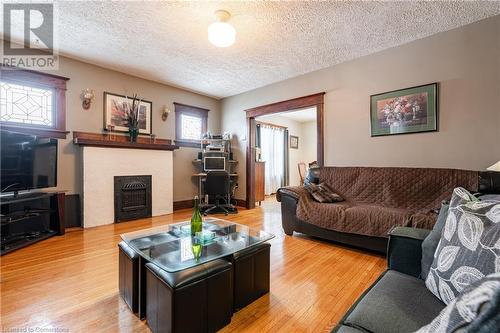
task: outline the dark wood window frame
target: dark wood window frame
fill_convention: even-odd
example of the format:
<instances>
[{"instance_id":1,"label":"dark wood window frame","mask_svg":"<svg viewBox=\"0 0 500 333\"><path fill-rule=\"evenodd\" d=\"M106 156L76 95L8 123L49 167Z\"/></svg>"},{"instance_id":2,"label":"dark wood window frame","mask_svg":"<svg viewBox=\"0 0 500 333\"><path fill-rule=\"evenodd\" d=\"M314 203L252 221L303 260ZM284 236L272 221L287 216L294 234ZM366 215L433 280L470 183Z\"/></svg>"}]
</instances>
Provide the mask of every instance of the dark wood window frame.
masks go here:
<instances>
[{"instance_id":1,"label":"dark wood window frame","mask_svg":"<svg viewBox=\"0 0 500 333\"><path fill-rule=\"evenodd\" d=\"M61 76L34 71L8 67L4 66L0 66L1 74L1 80L3 81L26 86L37 87L44 89L51 89L54 93L54 114L55 118L54 125L50 127L46 126L7 122L0 121L1 129L47 137L58 138L65 138L68 133L66 130L66 100L65 96L66 90L66 82L70 79Z\"/></svg>"},{"instance_id":2,"label":"dark wood window frame","mask_svg":"<svg viewBox=\"0 0 500 333\"><path fill-rule=\"evenodd\" d=\"M176 129L175 127L176 137L175 142L177 146L184 147L189 147L200 148L200 140L195 140L183 139L181 136L181 115L185 114L196 117L201 118L202 122L202 134L207 132L208 116L209 109L188 105L180 103L174 102L175 112L175 119Z\"/></svg>"},{"instance_id":3,"label":"dark wood window frame","mask_svg":"<svg viewBox=\"0 0 500 333\"><path fill-rule=\"evenodd\" d=\"M255 118L263 115L272 114L310 107L316 107L317 117L316 115L317 129L317 161L320 166L324 166L324 98L325 92L314 94L293 99L265 105L245 110L247 121L247 140L246 163L246 207L250 209L255 207L255 152L256 122Z\"/></svg>"}]
</instances>

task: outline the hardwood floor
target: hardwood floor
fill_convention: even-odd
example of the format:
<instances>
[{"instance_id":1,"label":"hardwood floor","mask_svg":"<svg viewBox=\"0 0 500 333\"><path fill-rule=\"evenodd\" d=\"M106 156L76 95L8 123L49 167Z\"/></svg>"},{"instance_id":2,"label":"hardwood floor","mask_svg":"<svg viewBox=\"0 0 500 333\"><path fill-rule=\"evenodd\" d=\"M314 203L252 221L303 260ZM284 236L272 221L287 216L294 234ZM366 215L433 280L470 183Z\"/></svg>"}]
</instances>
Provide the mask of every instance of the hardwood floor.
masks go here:
<instances>
[{"instance_id":1,"label":"hardwood floor","mask_svg":"<svg viewBox=\"0 0 500 333\"><path fill-rule=\"evenodd\" d=\"M147 325L131 313L118 294L118 253L117 244L122 233L189 219L191 211L185 210L173 214L149 219L68 232L63 236L58 236L1 257L1 327L3 332L13 328L56 328L61 332L149 332ZM329 332L355 300L386 268L386 262L382 256L341 246L300 235L285 236L282 230L279 205L271 200L263 202L262 207L251 210L240 209L240 214L226 217L230 220L274 233L276 237L271 242L271 292L235 314L230 325L220 332Z\"/></svg>"}]
</instances>

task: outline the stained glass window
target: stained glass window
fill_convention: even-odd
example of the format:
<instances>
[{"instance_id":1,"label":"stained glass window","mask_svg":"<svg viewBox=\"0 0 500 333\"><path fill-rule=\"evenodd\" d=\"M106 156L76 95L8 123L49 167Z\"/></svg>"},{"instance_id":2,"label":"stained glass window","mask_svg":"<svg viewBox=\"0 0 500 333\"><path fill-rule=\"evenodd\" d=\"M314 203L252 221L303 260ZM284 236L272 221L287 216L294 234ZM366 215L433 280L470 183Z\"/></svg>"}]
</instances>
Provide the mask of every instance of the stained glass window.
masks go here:
<instances>
[{"instance_id":1,"label":"stained glass window","mask_svg":"<svg viewBox=\"0 0 500 333\"><path fill-rule=\"evenodd\" d=\"M183 147L200 147L200 141L202 134L207 131L208 109L198 107L175 102L174 103L175 108L176 138L176 144Z\"/></svg>"},{"instance_id":2,"label":"stained glass window","mask_svg":"<svg viewBox=\"0 0 500 333\"><path fill-rule=\"evenodd\" d=\"M202 119L199 117L183 114L181 116L181 138L189 140L196 140L200 139L202 131Z\"/></svg>"},{"instance_id":3,"label":"stained glass window","mask_svg":"<svg viewBox=\"0 0 500 333\"><path fill-rule=\"evenodd\" d=\"M37 88L29 86L15 84L8 82L0 81L0 119L4 122L8 122L50 127L54 127L55 120L54 111L53 90Z\"/></svg>"}]
</instances>

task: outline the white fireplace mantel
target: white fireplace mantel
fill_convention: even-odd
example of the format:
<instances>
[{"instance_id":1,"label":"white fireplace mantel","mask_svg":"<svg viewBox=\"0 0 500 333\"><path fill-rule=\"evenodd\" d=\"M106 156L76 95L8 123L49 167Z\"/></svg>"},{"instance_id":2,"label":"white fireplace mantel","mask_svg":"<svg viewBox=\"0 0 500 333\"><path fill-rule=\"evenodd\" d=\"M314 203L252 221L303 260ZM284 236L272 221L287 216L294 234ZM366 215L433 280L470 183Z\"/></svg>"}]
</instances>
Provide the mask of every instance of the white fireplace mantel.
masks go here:
<instances>
[{"instance_id":1,"label":"white fireplace mantel","mask_svg":"<svg viewBox=\"0 0 500 333\"><path fill-rule=\"evenodd\" d=\"M173 213L173 152L169 150L137 149L106 147L82 146L83 172L83 226L86 228L114 223L114 176L152 175L152 216Z\"/></svg>"}]
</instances>

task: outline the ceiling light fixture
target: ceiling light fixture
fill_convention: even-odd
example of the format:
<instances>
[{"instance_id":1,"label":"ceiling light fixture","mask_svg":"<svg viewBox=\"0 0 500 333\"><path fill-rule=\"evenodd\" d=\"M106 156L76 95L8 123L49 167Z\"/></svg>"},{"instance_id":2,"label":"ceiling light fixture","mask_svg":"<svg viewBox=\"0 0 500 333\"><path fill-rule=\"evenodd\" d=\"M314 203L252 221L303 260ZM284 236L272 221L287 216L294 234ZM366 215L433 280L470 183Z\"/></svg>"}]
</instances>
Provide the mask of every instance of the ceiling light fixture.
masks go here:
<instances>
[{"instance_id":1,"label":"ceiling light fixture","mask_svg":"<svg viewBox=\"0 0 500 333\"><path fill-rule=\"evenodd\" d=\"M217 22L212 23L208 28L208 38L210 42L214 45L218 47L228 47L234 44L235 40L236 32L233 26L226 22L231 18L230 13L224 10L217 10L214 14L216 18Z\"/></svg>"}]
</instances>

